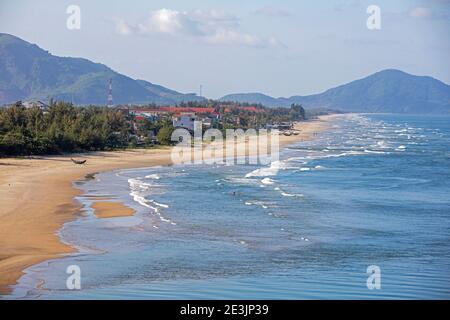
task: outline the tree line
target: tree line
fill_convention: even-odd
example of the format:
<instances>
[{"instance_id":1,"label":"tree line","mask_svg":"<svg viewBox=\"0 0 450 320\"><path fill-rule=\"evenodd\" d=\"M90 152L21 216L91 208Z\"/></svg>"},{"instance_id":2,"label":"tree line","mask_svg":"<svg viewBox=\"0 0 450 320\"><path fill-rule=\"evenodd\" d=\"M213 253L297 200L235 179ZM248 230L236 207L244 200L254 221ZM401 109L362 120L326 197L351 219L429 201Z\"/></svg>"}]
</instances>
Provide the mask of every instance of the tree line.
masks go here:
<instances>
[{"instance_id":1,"label":"tree line","mask_svg":"<svg viewBox=\"0 0 450 320\"><path fill-rule=\"evenodd\" d=\"M48 109L44 111L40 107L25 108L20 101L10 107L0 108L0 156L15 155L54 154L70 152L78 152L104 150L111 150L137 146L138 138L143 137L145 146L155 143L149 140L148 134L149 130L155 133L159 144L171 144L171 134L173 130L171 119L171 115L156 121L142 120L134 121L133 116L125 114L117 109L93 106L81 107L65 102L51 102ZM202 107L211 106L215 107L222 117L216 124L220 129L231 128L260 128L270 123L302 120L306 119L305 111L301 105L293 105L289 108L266 108L258 105L258 112L250 111L237 108L231 108L225 113L217 102L210 102L205 104L195 103L189 103L189 106L198 106ZM240 123L235 123L238 117Z\"/></svg>"},{"instance_id":2,"label":"tree line","mask_svg":"<svg viewBox=\"0 0 450 320\"><path fill-rule=\"evenodd\" d=\"M105 107L76 107L69 103L61 102L52 102L46 112L37 107L26 108L19 102L9 108L0 108L0 155L16 155L49 154L113 149L128 146L130 135L130 125L125 116L118 111L111 110Z\"/></svg>"}]
</instances>

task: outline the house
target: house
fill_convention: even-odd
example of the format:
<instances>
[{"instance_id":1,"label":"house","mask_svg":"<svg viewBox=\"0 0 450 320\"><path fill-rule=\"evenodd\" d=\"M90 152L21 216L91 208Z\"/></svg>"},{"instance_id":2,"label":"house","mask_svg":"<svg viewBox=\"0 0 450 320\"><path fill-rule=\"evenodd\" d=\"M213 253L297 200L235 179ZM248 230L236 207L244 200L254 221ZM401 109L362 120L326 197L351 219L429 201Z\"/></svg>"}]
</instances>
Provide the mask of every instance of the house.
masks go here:
<instances>
[{"instance_id":1,"label":"house","mask_svg":"<svg viewBox=\"0 0 450 320\"><path fill-rule=\"evenodd\" d=\"M173 126L176 128L184 128L190 131L194 131L194 123L197 119L195 115L195 113L182 113L178 116L173 118Z\"/></svg>"},{"instance_id":2,"label":"house","mask_svg":"<svg viewBox=\"0 0 450 320\"><path fill-rule=\"evenodd\" d=\"M201 121L203 126L208 127L208 128L212 126L212 119L209 117L204 117L199 120Z\"/></svg>"},{"instance_id":3,"label":"house","mask_svg":"<svg viewBox=\"0 0 450 320\"><path fill-rule=\"evenodd\" d=\"M27 101L22 103L23 106L28 109L31 108L37 107L43 111L45 112L48 111L49 105L41 101Z\"/></svg>"},{"instance_id":4,"label":"house","mask_svg":"<svg viewBox=\"0 0 450 320\"><path fill-rule=\"evenodd\" d=\"M279 122L281 123L277 123L270 125L266 125L266 129L277 129L281 131L288 130L292 129L293 125L292 123L288 122Z\"/></svg>"},{"instance_id":5,"label":"house","mask_svg":"<svg viewBox=\"0 0 450 320\"><path fill-rule=\"evenodd\" d=\"M117 106L116 109L118 111L124 115L127 116L129 116L130 112L130 108L127 106Z\"/></svg>"},{"instance_id":6,"label":"house","mask_svg":"<svg viewBox=\"0 0 450 320\"><path fill-rule=\"evenodd\" d=\"M146 109L131 109L130 114L134 116L137 121L138 117L140 119L146 119L150 121L155 121L162 117L167 116L167 112L160 111L156 110Z\"/></svg>"}]
</instances>

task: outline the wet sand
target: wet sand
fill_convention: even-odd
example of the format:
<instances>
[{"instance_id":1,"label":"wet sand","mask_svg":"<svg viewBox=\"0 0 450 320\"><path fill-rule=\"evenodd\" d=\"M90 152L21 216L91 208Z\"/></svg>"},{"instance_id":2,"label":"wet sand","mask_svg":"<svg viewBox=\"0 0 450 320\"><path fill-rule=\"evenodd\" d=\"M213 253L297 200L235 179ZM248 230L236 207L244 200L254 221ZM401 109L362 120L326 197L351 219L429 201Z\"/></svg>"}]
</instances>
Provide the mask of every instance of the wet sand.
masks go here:
<instances>
[{"instance_id":1,"label":"wet sand","mask_svg":"<svg viewBox=\"0 0 450 320\"><path fill-rule=\"evenodd\" d=\"M132 216L135 211L127 206L120 202L95 202L90 206L94 211L95 216L99 218L108 218L117 217Z\"/></svg>"}]
</instances>

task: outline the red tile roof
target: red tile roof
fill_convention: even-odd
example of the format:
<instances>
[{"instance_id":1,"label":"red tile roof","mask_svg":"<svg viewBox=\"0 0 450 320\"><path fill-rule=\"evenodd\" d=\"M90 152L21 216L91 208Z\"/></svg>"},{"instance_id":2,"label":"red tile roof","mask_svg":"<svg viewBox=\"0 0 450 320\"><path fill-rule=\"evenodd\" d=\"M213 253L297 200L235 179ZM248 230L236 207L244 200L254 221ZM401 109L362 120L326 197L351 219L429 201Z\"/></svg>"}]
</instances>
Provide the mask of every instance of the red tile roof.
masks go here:
<instances>
[{"instance_id":1,"label":"red tile roof","mask_svg":"<svg viewBox=\"0 0 450 320\"><path fill-rule=\"evenodd\" d=\"M160 113L164 112L177 114L184 113L209 114L216 115L215 108L207 107L187 107L165 106L159 106L161 107L147 108L133 108L130 110L136 114L147 112L145 113ZM252 112L263 112L264 110L255 106L227 106L224 108L224 112L229 112L233 109L237 109Z\"/></svg>"},{"instance_id":2,"label":"red tile roof","mask_svg":"<svg viewBox=\"0 0 450 320\"><path fill-rule=\"evenodd\" d=\"M214 108L188 107L184 107L164 106L160 106L162 107L152 108L144 108L134 109L132 110L136 113L149 112L156 112L154 113L160 112L181 113L186 113L190 112L197 113L203 113L207 114L212 113L214 112Z\"/></svg>"}]
</instances>

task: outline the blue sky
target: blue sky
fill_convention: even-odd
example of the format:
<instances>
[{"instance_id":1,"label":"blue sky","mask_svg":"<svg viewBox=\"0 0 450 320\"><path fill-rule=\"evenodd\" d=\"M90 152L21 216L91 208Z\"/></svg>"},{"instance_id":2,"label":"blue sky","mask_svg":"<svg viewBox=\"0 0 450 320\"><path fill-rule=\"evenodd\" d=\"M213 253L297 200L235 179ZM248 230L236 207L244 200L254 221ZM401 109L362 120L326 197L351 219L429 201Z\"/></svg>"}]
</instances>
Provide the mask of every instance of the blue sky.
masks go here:
<instances>
[{"instance_id":1,"label":"blue sky","mask_svg":"<svg viewBox=\"0 0 450 320\"><path fill-rule=\"evenodd\" d=\"M229 93L242 92L260 92L275 96L302 95L316 93L386 68L397 68L413 74L432 76L450 84L450 0L436 0L358 1L354 0L284 1L229 0L225 1L174 1L40 0L1 0L0 5L0 31L12 34L34 43L56 55L82 57L105 64L117 71L132 77L143 79L183 92L197 92L202 84L204 96L217 98ZM81 8L81 30L70 30L66 27L67 7L73 3ZM381 8L381 30L370 30L366 27L367 7L373 4Z\"/></svg>"}]
</instances>

